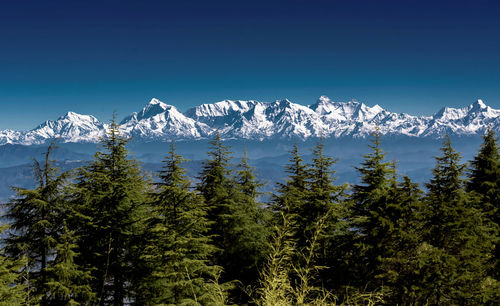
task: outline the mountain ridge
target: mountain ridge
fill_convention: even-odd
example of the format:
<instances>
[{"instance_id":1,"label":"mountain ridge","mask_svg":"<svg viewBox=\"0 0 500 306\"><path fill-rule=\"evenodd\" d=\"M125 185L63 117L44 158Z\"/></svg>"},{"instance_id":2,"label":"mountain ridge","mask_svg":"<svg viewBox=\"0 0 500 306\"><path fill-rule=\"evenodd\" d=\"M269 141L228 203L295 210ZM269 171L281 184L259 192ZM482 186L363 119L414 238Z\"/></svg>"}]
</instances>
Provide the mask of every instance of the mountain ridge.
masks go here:
<instances>
[{"instance_id":1,"label":"mountain ridge","mask_svg":"<svg viewBox=\"0 0 500 306\"><path fill-rule=\"evenodd\" d=\"M405 113L391 112L377 105L371 107L358 101L336 102L326 96L322 96L313 104L308 106L295 103L287 99L270 102L262 102L254 100L228 100L207 104L202 104L182 112L175 107L154 98L139 111L126 116L119 124L120 130L125 136L146 142L176 140L195 140L209 138L218 131L223 139L244 139L253 140L282 139L337 138L346 137L365 138L378 129L382 135L441 138L446 134L467 136L481 134L489 127L500 131L500 111L489 107L480 99L468 106L460 108L443 107L431 116L416 116ZM0 130L0 145L9 144L35 145L42 144L56 138L66 143L95 143L104 135L109 126L91 115L82 115L70 111L55 120L48 120L31 130L26 131Z\"/></svg>"}]
</instances>

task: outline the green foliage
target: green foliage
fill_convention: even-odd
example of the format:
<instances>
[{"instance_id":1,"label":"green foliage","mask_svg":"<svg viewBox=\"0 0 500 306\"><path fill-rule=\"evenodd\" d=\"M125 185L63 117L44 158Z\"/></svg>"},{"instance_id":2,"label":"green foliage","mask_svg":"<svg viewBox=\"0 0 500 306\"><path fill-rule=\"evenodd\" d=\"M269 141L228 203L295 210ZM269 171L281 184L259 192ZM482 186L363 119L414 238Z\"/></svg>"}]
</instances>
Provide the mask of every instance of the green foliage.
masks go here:
<instances>
[{"instance_id":1,"label":"green foliage","mask_svg":"<svg viewBox=\"0 0 500 306\"><path fill-rule=\"evenodd\" d=\"M405 175L402 182L392 186L391 193L392 202L387 206L387 214L388 218L391 222L391 226L388 232L385 241L386 256L381 258L380 274L376 276L379 282L383 283L386 301L401 305L414 304L415 293L414 279L418 277L418 262L419 258L416 250L422 245L424 228L423 229L422 204L421 198L423 191ZM392 184L396 183L393 178Z\"/></svg>"},{"instance_id":2,"label":"green foliage","mask_svg":"<svg viewBox=\"0 0 500 306\"><path fill-rule=\"evenodd\" d=\"M181 156L176 154L174 145L172 142L170 152L165 160L163 169L159 174L160 181L153 195L152 208L152 216L148 222L147 243L143 258L147 263L149 267L148 273L141 282L140 299L149 304L171 304L180 305L209 304L220 292L220 287L215 282L220 272L220 267L210 264L216 250L211 241L211 237L207 235L211 225L207 218L207 207L202 197L190 190L190 183L181 164L185 161Z\"/></svg>"},{"instance_id":3,"label":"green foliage","mask_svg":"<svg viewBox=\"0 0 500 306\"><path fill-rule=\"evenodd\" d=\"M227 147L223 145L218 133L216 137L211 143L210 151L206 154L210 157L204 162L202 171L199 178L200 181L197 188L200 193L204 198L208 207L208 217L212 224L210 233L214 238L215 245L221 250L229 249L232 242L229 237L230 231L229 226L231 225L232 211L236 205L233 195L236 190L233 183L230 178L229 162L230 158L230 153Z\"/></svg>"},{"instance_id":4,"label":"green foliage","mask_svg":"<svg viewBox=\"0 0 500 306\"><path fill-rule=\"evenodd\" d=\"M323 267L318 273L318 278L326 288L337 287L340 273L342 268L339 259L351 235L349 231L349 224L346 219L348 211L345 203L347 185L335 186L335 172L332 168L337 160L324 154L324 143L320 140L312 150L313 155L312 162L307 168L307 191L305 201L297 210L296 231L299 235L296 239L299 250L311 250L311 241L315 240L314 256L310 264ZM318 232L318 222L321 222L322 229Z\"/></svg>"},{"instance_id":5,"label":"green foliage","mask_svg":"<svg viewBox=\"0 0 500 306\"><path fill-rule=\"evenodd\" d=\"M126 146L128 140L120 136L117 123L112 122L110 132L101 140L102 150L96 153L93 161L75 171L76 175L71 181L68 173L58 174L50 157L55 145L49 146L43 162L34 161L35 189L14 188L17 195L6 204L9 229L2 241L0 252L0 305L226 305L231 301L238 304L281 305L495 305L500 298L499 267L499 243L500 155L493 131L489 130L468 172L470 180L464 180L465 166L446 138L425 193L407 177L398 178L395 163L386 161L378 133L358 170L362 181L351 188L335 185L335 160L324 153L324 144L320 142L313 148L312 162L305 164L296 144L291 148L286 182L277 184L277 191L268 207L259 202L261 183L257 178L245 154L234 171L229 150L218 135L213 139L196 188L192 187L183 165L185 160L176 153L173 142L154 186L145 176L136 161L130 158ZM246 290L250 293L251 300L242 292Z\"/></svg>"},{"instance_id":6,"label":"green foliage","mask_svg":"<svg viewBox=\"0 0 500 306\"><path fill-rule=\"evenodd\" d=\"M20 272L26 263L25 257L17 260L6 256L4 248L0 252L0 305L18 305L23 303L28 297L28 293L24 290L26 289L23 283L23 274ZM4 232L7 227L8 226L4 225L0 227L0 234Z\"/></svg>"},{"instance_id":7,"label":"green foliage","mask_svg":"<svg viewBox=\"0 0 500 306\"><path fill-rule=\"evenodd\" d=\"M216 257L215 263L223 267L224 271L222 280L227 281L238 280L246 284L257 276L257 266L262 259L265 248L265 228L259 219L260 213L255 197L258 184L252 177L254 176L250 167L246 165L240 170L238 179L241 183L246 181L247 185L243 186L237 182L229 168L230 153L218 135L211 141L207 159L204 163L199 179L198 190L204 198L208 208L208 218L212 223L210 234L214 239L215 246L221 251Z\"/></svg>"},{"instance_id":8,"label":"green foliage","mask_svg":"<svg viewBox=\"0 0 500 306\"><path fill-rule=\"evenodd\" d=\"M304 165L302 157L299 153L297 144L295 144L290 152L290 156L289 163L285 166L285 171L288 175L285 183L277 183L277 194L273 194L273 199L271 206L275 214L275 222L279 224L282 220L281 215L286 215L288 220L293 224L297 222L300 207L304 206L309 195L307 183L309 176L306 165ZM297 232L294 237L297 237Z\"/></svg>"},{"instance_id":9,"label":"green foliage","mask_svg":"<svg viewBox=\"0 0 500 306\"><path fill-rule=\"evenodd\" d=\"M314 226L314 232L306 249L298 250L295 240L293 226L289 219L290 215L282 214L282 221L279 226L275 226L270 244L271 251L268 256L267 263L261 271L259 286L249 295L254 296L253 302L257 305L265 306L284 305L375 305L384 302L381 292L371 292L367 293L351 292L344 295L344 303L338 303L338 298L333 291L327 289L315 280L320 276L319 272L325 268L314 264L315 257L319 255L317 251L319 239L327 225L331 210L318 220ZM297 262L296 258L302 258Z\"/></svg>"},{"instance_id":10,"label":"green foliage","mask_svg":"<svg viewBox=\"0 0 500 306\"><path fill-rule=\"evenodd\" d=\"M292 148L290 160L286 170L289 175L285 183L278 185L279 194L273 198L272 207L275 212L276 219L275 223L285 225L281 223L286 220L291 241L296 252L290 255L290 259L293 269L289 272L293 282L303 284L299 286L292 285L292 290L298 290L297 294L304 296L303 289L307 287L313 291L320 287L324 290L334 288L338 285L340 272L342 268L339 261L347 240L350 236L348 223L345 218L347 213L344 203L346 186L335 186L333 166L336 160L324 154L324 145L319 141L313 150L313 157L311 165L304 165L296 145ZM321 224L321 230L318 230L318 224ZM298 301L304 300L299 296ZM313 273L315 277L310 277Z\"/></svg>"},{"instance_id":11,"label":"green foliage","mask_svg":"<svg viewBox=\"0 0 500 306\"><path fill-rule=\"evenodd\" d=\"M289 162L285 169L288 176L285 183L278 183L278 193L274 195L271 205L274 215L273 222L279 226L286 227L286 236L290 236L289 238L293 244L293 250L302 251L309 245L309 241L314 220L317 216L308 205L311 201L308 181L309 177L309 172L300 155L296 143L290 152ZM302 265L302 258L297 254L293 257L291 253L286 255L291 257L291 265ZM306 229L310 232L305 233Z\"/></svg>"},{"instance_id":12,"label":"green foliage","mask_svg":"<svg viewBox=\"0 0 500 306\"><path fill-rule=\"evenodd\" d=\"M258 189L266 185L258 180L255 175L255 169L249 165L246 149L241 161L238 165L237 175L236 180L241 192L245 196L250 200L254 202L261 194ZM258 209L258 204L253 202L255 209Z\"/></svg>"},{"instance_id":13,"label":"green foliage","mask_svg":"<svg viewBox=\"0 0 500 306\"><path fill-rule=\"evenodd\" d=\"M256 300L256 304L265 306L276 305L289 305L293 304L293 297L291 293L293 289L290 278L292 267L292 259L295 249L291 228L287 217L283 214L283 221L281 226L276 226L272 235L272 241L270 244L270 252L268 256L267 262L261 272L260 285L256 292L257 296Z\"/></svg>"},{"instance_id":14,"label":"green foliage","mask_svg":"<svg viewBox=\"0 0 500 306\"><path fill-rule=\"evenodd\" d=\"M489 289L483 286L488 268L488 254L493 250L494 232L485 219L483 213L475 207L474 201L466 193L464 189L463 171L465 166L460 163L460 154L452 149L449 137L441 148L443 155L436 158L436 165L433 171L433 177L427 185L429 192L425 201L424 213L425 243L420 248L419 265L423 271L418 271L422 278L416 282L421 292L417 301L421 303L440 304L475 304L483 302L483 298L489 294Z\"/></svg>"},{"instance_id":15,"label":"green foliage","mask_svg":"<svg viewBox=\"0 0 500 306\"><path fill-rule=\"evenodd\" d=\"M17 196L7 204L7 211L5 218L10 221L10 231L6 241L6 251L16 259L26 258L27 262L20 271L28 275L25 279L27 289L30 293L30 301L46 304L50 290L47 285L47 268L52 265L55 252L54 248L58 241L66 204L63 189L66 183L68 174L59 175L51 159L51 155L56 146L52 143L45 154L43 164L34 159L33 170L38 186L34 189L14 188Z\"/></svg>"},{"instance_id":16,"label":"green foliage","mask_svg":"<svg viewBox=\"0 0 500 306\"><path fill-rule=\"evenodd\" d=\"M500 155L494 131L489 129L483 138L483 142L478 153L471 162L471 167L469 175L470 180L467 185L468 191L475 191L481 198L481 209L491 215L494 215L498 207L494 207L500 202Z\"/></svg>"},{"instance_id":17,"label":"green foliage","mask_svg":"<svg viewBox=\"0 0 500 306\"><path fill-rule=\"evenodd\" d=\"M74 250L77 246L75 243L76 239L73 232L69 231L64 221L61 235L58 243L55 247L55 258L53 264L47 269L47 286L50 293L48 298L50 305L83 305L88 304L95 299L95 295L92 291L90 285L91 276L89 271L85 271L75 264L74 259L78 254Z\"/></svg>"},{"instance_id":18,"label":"green foliage","mask_svg":"<svg viewBox=\"0 0 500 306\"><path fill-rule=\"evenodd\" d=\"M471 163L471 168L469 174L470 179L467 185L467 189L472 195L477 198L478 208L485 213L487 218L496 229L498 231L500 227L500 155L494 131L489 129L483 138L483 142L479 151ZM493 270L490 274L498 279L500 276L500 240L497 235L496 245L492 260L493 262Z\"/></svg>"},{"instance_id":19,"label":"green foliage","mask_svg":"<svg viewBox=\"0 0 500 306\"><path fill-rule=\"evenodd\" d=\"M106 137L102 139L103 152L97 152L92 162L88 165L78 169L73 198L73 203L75 210L75 216L72 224L78 237L79 255L75 261L81 266L92 270L92 290L96 293L100 304L119 304L126 298L133 297L133 292L137 284L135 276L139 274L140 262L140 239L143 235L145 218L147 213L146 196L148 185L136 161L129 159L126 148L127 140L119 135L117 124L113 121Z\"/></svg>"},{"instance_id":20,"label":"green foliage","mask_svg":"<svg viewBox=\"0 0 500 306\"><path fill-rule=\"evenodd\" d=\"M327 248L333 238L337 235L340 228L339 222L343 216L342 207L339 203L344 199L346 186L338 186L334 185L334 179L335 172L332 168L336 161L331 157L324 155L324 144L320 142L313 148L313 155L312 164L307 167L307 191L304 204L297 207L297 232L303 236L302 239L298 239L298 244L299 248L303 248L307 246L306 240L310 240L316 231L316 223L328 213L329 218L326 222L328 227L321 232L325 233L321 236L319 244L323 249Z\"/></svg>"},{"instance_id":21,"label":"green foliage","mask_svg":"<svg viewBox=\"0 0 500 306\"><path fill-rule=\"evenodd\" d=\"M258 277L258 270L263 264L269 250L268 249L267 241L270 233L267 227L269 220L269 215L268 210L263 207L258 198L261 194L258 189L265 184L258 181L254 173L255 169L248 164L248 159L245 152L237 169L235 180L236 182L235 188L239 191L235 194L238 204L239 216L238 220L239 224L236 230L239 231L240 240L244 247L235 251L242 262L247 263L249 267L238 275L238 279L245 284L253 283ZM234 269L242 269L235 266Z\"/></svg>"},{"instance_id":22,"label":"green foliage","mask_svg":"<svg viewBox=\"0 0 500 306\"><path fill-rule=\"evenodd\" d=\"M374 136L371 152L364 156L364 160L358 170L361 176L361 184L354 185L351 198L352 202L351 213L351 225L355 230L355 236L353 240L353 251L351 274L355 284L374 290L381 286L376 277L381 273L381 259L391 256L390 243L390 232L397 226L399 205L394 200L396 181L394 164L384 161L385 155L380 146L380 136L377 132Z\"/></svg>"},{"instance_id":23,"label":"green foliage","mask_svg":"<svg viewBox=\"0 0 500 306\"><path fill-rule=\"evenodd\" d=\"M275 227L271 244L271 251L268 257L268 261L261 275L260 285L256 292L257 296L255 300L255 304L264 306L279 305L324 305L333 304L335 300L334 296L323 288L318 287L311 283L318 274L318 272L322 267L314 265L314 258L316 254L317 243L325 224L328 214L320 219L316 225L314 234L307 248L302 251L298 250L294 237L294 233L293 226L289 219L289 216L282 214L282 226ZM300 264L295 263L297 256L301 258Z\"/></svg>"}]
</instances>

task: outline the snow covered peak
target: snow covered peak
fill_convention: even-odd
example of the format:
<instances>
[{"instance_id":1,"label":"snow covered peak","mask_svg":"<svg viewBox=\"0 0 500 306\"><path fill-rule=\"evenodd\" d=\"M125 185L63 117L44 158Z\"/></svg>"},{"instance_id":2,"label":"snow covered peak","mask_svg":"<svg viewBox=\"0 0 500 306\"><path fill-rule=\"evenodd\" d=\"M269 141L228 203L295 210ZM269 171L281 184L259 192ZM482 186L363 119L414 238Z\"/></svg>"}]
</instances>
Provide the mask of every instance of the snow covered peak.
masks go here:
<instances>
[{"instance_id":1,"label":"snow covered peak","mask_svg":"<svg viewBox=\"0 0 500 306\"><path fill-rule=\"evenodd\" d=\"M141 119L152 117L158 114L165 112L167 109L174 108L176 108L163 102L155 98L153 98L137 115L137 120L143 120Z\"/></svg>"},{"instance_id":2,"label":"snow covered peak","mask_svg":"<svg viewBox=\"0 0 500 306\"><path fill-rule=\"evenodd\" d=\"M233 114L240 114L244 113L248 111L260 102L252 100L247 101L241 100L224 100L219 102L208 104L203 104L199 106L189 109L185 113L185 115L191 118L216 117L221 117Z\"/></svg>"},{"instance_id":3,"label":"snow covered peak","mask_svg":"<svg viewBox=\"0 0 500 306\"><path fill-rule=\"evenodd\" d=\"M460 119L466 116L469 110L469 107L463 108L456 108L444 107L434 115L432 116L436 119L441 120L455 120Z\"/></svg>"},{"instance_id":4,"label":"snow covered peak","mask_svg":"<svg viewBox=\"0 0 500 306\"><path fill-rule=\"evenodd\" d=\"M335 102L331 100L325 96L321 96L316 103L310 106L310 108L320 115L324 116L330 120L337 121L350 121L348 120L361 121L372 120L375 116L384 111L384 109L377 105L370 107L362 103L353 100L346 102Z\"/></svg>"},{"instance_id":5,"label":"snow covered peak","mask_svg":"<svg viewBox=\"0 0 500 306\"><path fill-rule=\"evenodd\" d=\"M318 98L317 102L320 102L327 103L331 102L331 100L328 96L324 95L322 95Z\"/></svg>"},{"instance_id":6,"label":"snow covered peak","mask_svg":"<svg viewBox=\"0 0 500 306\"><path fill-rule=\"evenodd\" d=\"M59 117L56 121L70 121L76 124L92 124L99 123L99 120L95 117L91 115L83 115L70 111L64 115Z\"/></svg>"},{"instance_id":7,"label":"snow covered peak","mask_svg":"<svg viewBox=\"0 0 500 306\"><path fill-rule=\"evenodd\" d=\"M58 120L69 119L77 118L81 116L80 114L70 111L67 112L67 113L59 117Z\"/></svg>"},{"instance_id":8,"label":"snow covered peak","mask_svg":"<svg viewBox=\"0 0 500 306\"><path fill-rule=\"evenodd\" d=\"M357 120L362 121L371 120L383 110L378 104L372 107L370 107L362 103L361 103L359 107L356 111L354 115L355 115Z\"/></svg>"},{"instance_id":9,"label":"snow covered peak","mask_svg":"<svg viewBox=\"0 0 500 306\"><path fill-rule=\"evenodd\" d=\"M72 112L68 112L54 121L50 120L46 121L30 131L0 131L0 144L5 144L7 143L29 145L36 144L42 144L57 138L64 142L96 142L99 138L105 134L107 125L102 123L96 118L90 115L83 115Z\"/></svg>"},{"instance_id":10,"label":"snow covered peak","mask_svg":"<svg viewBox=\"0 0 500 306\"><path fill-rule=\"evenodd\" d=\"M481 99L479 99L471 105L469 107L469 116L474 117L491 118L495 118L500 116L500 110L497 110L493 109L485 104Z\"/></svg>"},{"instance_id":11,"label":"snow covered peak","mask_svg":"<svg viewBox=\"0 0 500 306\"><path fill-rule=\"evenodd\" d=\"M124 118L120 123L120 125L127 124L130 122L137 122L149 118L164 114L166 112L174 111L175 112L179 112L176 107L167 104L155 98L154 98L144 107L143 107L141 111L132 113L132 114Z\"/></svg>"},{"instance_id":12,"label":"snow covered peak","mask_svg":"<svg viewBox=\"0 0 500 306\"><path fill-rule=\"evenodd\" d=\"M475 135L483 133L490 126L500 132L500 111L487 106L481 99L470 105L460 108L445 107L431 116L414 116L389 112L378 105L370 106L353 100L346 102L336 102L325 96L320 96L316 102L309 106L298 104L286 99L267 102L236 100L225 100L192 108L183 113L173 106L154 98L141 110L126 117L120 124L120 130L123 135L142 141L194 140L210 137L217 131L226 139L250 139L259 140L281 138L295 138L306 139L314 137L367 137L378 127L383 135L404 135L414 137L441 137L446 133L460 135ZM54 121L49 120L28 131L0 131L0 144L8 143L29 145L34 144L42 144L55 138L60 138L65 142L97 142L104 135L108 126L93 116L69 112Z\"/></svg>"},{"instance_id":13,"label":"snow covered peak","mask_svg":"<svg viewBox=\"0 0 500 306\"><path fill-rule=\"evenodd\" d=\"M187 117L175 107L162 102L154 98L138 113L134 113L126 117L120 124L120 132L126 136L149 141L167 141L173 138L176 139L182 138L187 139L199 138L207 135L209 128L204 125L199 123L192 119Z\"/></svg>"},{"instance_id":14,"label":"snow covered peak","mask_svg":"<svg viewBox=\"0 0 500 306\"><path fill-rule=\"evenodd\" d=\"M382 112L384 110L380 105L376 104L377 105L374 105L371 109L372 112L377 113Z\"/></svg>"},{"instance_id":15,"label":"snow covered peak","mask_svg":"<svg viewBox=\"0 0 500 306\"><path fill-rule=\"evenodd\" d=\"M300 104L295 103L291 101L288 99L284 99L280 100L276 100L274 104L268 104L266 105L276 111L295 112L310 113L314 113L314 112L310 107Z\"/></svg>"},{"instance_id":16,"label":"snow covered peak","mask_svg":"<svg viewBox=\"0 0 500 306\"><path fill-rule=\"evenodd\" d=\"M465 119L479 116L496 117L500 114L498 111L493 109L488 106L480 99L467 107L457 108L444 107L432 117L436 118L434 119L447 121L454 120Z\"/></svg>"},{"instance_id":17,"label":"snow covered peak","mask_svg":"<svg viewBox=\"0 0 500 306\"><path fill-rule=\"evenodd\" d=\"M481 100L483 99L479 99L472 105L479 108L481 109L486 108L487 108L486 104Z\"/></svg>"},{"instance_id":18,"label":"snow covered peak","mask_svg":"<svg viewBox=\"0 0 500 306\"><path fill-rule=\"evenodd\" d=\"M162 104L166 104L164 103L158 99L156 98L152 98L148 104L151 105Z\"/></svg>"},{"instance_id":19,"label":"snow covered peak","mask_svg":"<svg viewBox=\"0 0 500 306\"><path fill-rule=\"evenodd\" d=\"M318 98L318 99L315 104L311 105L310 108L320 115L324 115L330 113L335 108L334 103L329 97L323 95Z\"/></svg>"},{"instance_id":20,"label":"snow covered peak","mask_svg":"<svg viewBox=\"0 0 500 306\"><path fill-rule=\"evenodd\" d=\"M275 104L282 106L280 107L289 107L295 104L291 101L288 99L286 98L281 100L277 100L276 99Z\"/></svg>"}]
</instances>

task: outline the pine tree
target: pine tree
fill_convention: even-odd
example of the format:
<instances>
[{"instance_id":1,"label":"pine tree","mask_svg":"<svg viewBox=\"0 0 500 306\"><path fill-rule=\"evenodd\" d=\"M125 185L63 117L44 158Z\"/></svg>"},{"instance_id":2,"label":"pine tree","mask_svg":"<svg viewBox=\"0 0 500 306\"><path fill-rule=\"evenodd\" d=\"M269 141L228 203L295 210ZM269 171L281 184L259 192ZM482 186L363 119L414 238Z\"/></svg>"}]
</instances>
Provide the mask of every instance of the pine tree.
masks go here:
<instances>
[{"instance_id":1,"label":"pine tree","mask_svg":"<svg viewBox=\"0 0 500 306\"><path fill-rule=\"evenodd\" d=\"M425 203L424 211L426 232L425 243L418 250L420 258L419 264L421 277L418 294L420 298L416 303L445 304L472 304L485 303L484 299L491 293L496 284L485 276L488 269L488 258L493 248L494 233L480 210L476 209L474 201L465 193L463 174L465 166L460 163L460 154L453 150L449 137L447 137L442 148L442 156L436 157L436 165L433 171L433 177L427 185L429 191Z\"/></svg>"},{"instance_id":2,"label":"pine tree","mask_svg":"<svg viewBox=\"0 0 500 306\"><path fill-rule=\"evenodd\" d=\"M297 246L299 250L305 250L311 247L310 243L315 238L317 249L314 250L314 260L311 264L324 267L320 274L323 285L330 287L334 286L334 283L338 283L338 278L340 274L339 259L344 251L346 241L349 237L348 224L345 220L347 213L346 206L344 205L346 185L338 186L334 184L335 180L335 172L332 168L337 161L333 158L324 154L324 144L321 139L312 150L313 154L312 163L306 168L308 180L307 185L307 196L304 203L297 208L296 234L300 234L296 238ZM320 221L322 222L322 230L318 232L317 228Z\"/></svg>"},{"instance_id":3,"label":"pine tree","mask_svg":"<svg viewBox=\"0 0 500 306\"><path fill-rule=\"evenodd\" d=\"M405 176L402 182L396 184L395 177L391 181L391 193L390 197L393 199L387 208L387 216L391 221L392 225L386 237L384 246L387 250L386 257L381 258L381 264L380 273L376 276L383 285L385 289L385 301L392 304L403 305L411 305L415 304L415 281L418 277L418 257L415 251L421 246L423 239L423 223L421 198L423 193L417 184L412 182L409 177Z\"/></svg>"},{"instance_id":4,"label":"pine tree","mask_svg":"<svg viewBox=\"0 0 500 306\"><path fill-rule=\"evenodd\" d=\"M91 277L90 272L83 270L75 264L74 259L77 255L74 250L76 247L74 233L68 230L66 222L63 222L63 229L57 245L55 247L55 257L54 262L47 270L48 279L47 284L50 294L48 298L50 305L87 305L95 299L95 293L92 292L89 284Z\"/></svg>"},{"instance_id":5,"label":"pine tree","mask_svg":"<svg viewBox=\"0 0 500 306\"><path fill-rule=\"evenodd\" d=\"M239 278L244 284L254 283L258 278L258 267L262 266L269 250L267 244L269 233L267 226L269 222L269 215L267 211L257 199L261 194L258 189L265 185L258 180L255 174L255 169L249 165L246 149L237 170L236 181L236 187L239 192L236 198L238 202L239 210L240 231L242 246L239 250L235 250L240 254L239 257L243 258L244 262L248 263L248 267L246 271L241 271Z\"/></svg>"},{"instance_id":6,"label":"pine tree","mask_svg":"<svg viewBox=\"0 0 500 306\"><path fill-rule=\"evenodd\" d=\"M299 251L307 247L308 237L304 232L308 225L307 223L312 217L307 218L308 202L310 200L309 177L310 174L307 167L304 163L303 159L299 152L296 142L290 151L289 163L285 167L285 172L289 175L284 183L277 183L277 194L273 195L272 202L270 206L274 214L273 222L279 226L283 226L283 220L287 220L292 236L291 236L295 247ZM311 208L311 213L316 214ZM297 261L295 264L300 265ZM294 260L298 260L296 257Z\"/></svg>"},{"instance_id":7,"label":"pine tree","mask_svg":"<svg viewBox=\"0 0 500 306\"><path fill-rule=\"evenodd\" d=\"M469 175L470 180L467 185L467 190L474 193L473 196L478 197L479 209L486 214L487 218L491 221L492 225L499 229L500 225L500 155L494 131L490 128L483 137L483 142L477 156L476 155L471 163ZM498 279L500 278L500 239L497 239L493 260L494 262L494 269L493 276Z\"/></svg>"},{"instance_id":8,"label":"pine tree","mask_svg":"<svg viewBox=\"0 0 500 306\"><path fill-rule=\"evenodd\" d=\"M344 215L340 202L344 199L346 186L337 186L334 184L335 178L335 172L332 168L337 161L331 157L324 154L324 143L320 140L313 149L313 155L312 162L307 169L309 180L308 186L309 192L305 205L299 207L299 216L303 224L299 230L304 233L305 237L311 238L315 230L316 225L319 220L329 213L331 218L326 221L327 227L324 231L326 234L331 236L326 239L332 239L342 227L338 220Z\"/></svg>"},{"instance_id":9,"label":"pine tree","mask_svg":"<svg viewBox=\"0 0 500 306\"><path fill-rule=\"evenodd\" d=\"M312 164L305 165L296 144L291 149L289 163L284 170L289 174L285 183L278 183L278 194L274 196L271 206L275 213L275 224L279 227L285 226L282 220L286 220L287 230L291 244L295 250L294 254L289 259L290 285L292 289L300 291L304 288L311 286L315 288L320 285L324 288L330 289L338 284L338 278L341 273L338 265L339 253L343 252L342 247L348 231L347 223L340 219L345 213L345 207L340 203L343 199L345 186L334 186L334 172L332 168L336 160L323 154L324 145L320 140L313 150ZM315 279L304 279L305 275L312 273L319 277Z\"/></svg>"},{"instance_id":10,"label":"pine tree","mask_svg":"<svg viewBox=\"0 0 500 306\"><path fill-rule=\"evenodd\" d=\"M279 224L282 220L283 213L289 221L292 228L296 228L296 224L299 212L299 208L304 205L309 195L308 183L309 175L307 168L303 161L303 159L299 152L296 142L289 153L290 154L289 163L285 166L285 171L288 175L287 179L285 183L277 183L277 194L273 196L271 206L275 213L275 222ZM297 233L293 236L297 237Z\"/></svg>"},{"instance_id":11,"label":"pine tree","mask_svg":"<svg viewBox=\"0 0 500 306\"><path fill-rule=\"evenodd\" d=\"M144 228L143 223L147 210L146 195L149 189L147 182L135 160L129 159L126 145L128 140L119 135L118 126L113 119L108 135L100 141L104 151L96 153L92 162L88 165L78 169L73 201L76 212L72 227L76 229L76 234L79 238L77 264L92 271L92 290L97 293L97 297L100 305L110 304L117 305L123 305L125 298L133 298L133 292L137 285L133 277L139 273L135 270L141 266L140 253L140 242Z\"/></svg>"},{"instance_id":12,"label":"pine tree","mask_svg":"<svg viewBox=\"0 0 500 306\"><path fill-rule=\"evenodd\" d=\"M65 198L62 194L62 187L66 184L67 174L58 175L58 170L53 165L54 161L50 157L56 146L52 142L46 151L43 165L35 159L33 167L34 175L37 181L36 189L14 188L17 196L7 204L6 218L11 224L11 230L6 241L6 251L16 259L26 258L27 264L22 268L23 273L29 273L29 279L26 284L33 302L46 305L48 295L50 291L47 285L47 268L53 263L54 248L57 243L61 224L62 212L66 205Z\"/></svg>"},{"instance_id":13,"label":"pine tree","mask_svg":"<svg viewBox=\"0 0 500 306\"><path fill-rule=\"evenodd\" d=\"M210 151L206 153L210 158L204 161L198 184L197 189L204 198L208 208L208 218L212 224L210 233L213 237L216 247L221 250L223 255L216 260L216 264L221 264L226 261L223 259L227 249L228 251L234 242L230 237L231 231L231 219L234 213L235 204L234 193L234 185L230 178L232 173L229 169L230 153L228 148L223 143L218 133L215 138L210 143Z\"/></svg>"},{"instance_id":14,"label":"pine tree","mask_svg":"<svg viewBox=\"0 0 500 306\"><path fill-rule=\"evenodd\" d=\"M382 150L380 146L380 136L378 132L374 135L373 144L369 146L372 152L364 156L364 161L361 166L357 168L361 176L361 184L354 185L351 200L352 200L351 225L356 231L354 239L354 255L352 259L352 279L360 286L365 287L370 290L377 290L380 284L376 280L375 276L380 273L381 262L382 258L389 256L387 245L388 234L394 226L390 211L395 203L392 192L396 183L394 164L384 160L386 154Z\"/></svg>"},{"instance_id":15,"label":"pine tree","mask_svg":"<svg viewBox=\"0 0 500 306\"><path fill-rule=\"evenodd\" d=\"M238 164L237 178L237 182L242 193L247 197L254 200L262 194L259 192L259 188L263 187L265 184L259 181L258 180L255 175L255 168L249 165L248 157L245 149L244 153L242 158L240 164ZM253 205L257 207L259 205Z\"/></svg>"},{"instance_id":16,"label":"pine tree","mask_svg":"<svg viewBox=\"0 0 500 306\"><path fill-rule=\"evenodd\" d=\"M476 155L471 163L470 175L469 173L470 180L467 185L468 191L475 191L479 195L481 195L481 202L484 206L480 208L489 214L494 214L495 207L493 205L498 204L500 199L500 188L499 184L500 170L500 155L494 131L489 129L483 137L483 142L477 156Z\"/></svg>"},{"instance_id":17,"label":"pine tree","mask_svg":"<svg viewBox=\"0 0 500 306\"><path fill-rule=\"evenodd\" d=\"M163 169L159 174L160 182L156 184L157 188L153 195L152 210L152 216L148 222L147 243L143 258L151 269L142 282L141 287L140 300L147 304L171 304L179 305L210 304L211 293L215 290L213 282L220 272L220 267L210 264L216 250L208 233L212 224L207 219L207 207L202 197L194 192L189 190L191 186L189 179L185 176L185 170L181 164L186 161L175 152L175 148L172 141L170 152L164 161Z\"/></svg>"},{"instance_id":18,"label":"pine tree","mask_svg":"<svg viewBox=\"0 0 500 306\"><path fill-rule=\"evenodd\" d=\"M256 269L262 252L260 244L262 235L258 232L262 228L255 219L255 203L249 203L247 198L240 189L230 169L230 153L228 149L223 143L218 133L210 144L209 157L203 164L197 188L209 207L208 218L213 224L210 233L214 238L214 244L221 251L216 257L215 263L222 266L224 270L222 281L240 280L245 286L255 280L253 275L257 275ZM241 297L241 291L233 294L236 299Z\"/></svg>"},{"instance_id":19,"label":"pine tree","mask_svg":"<svg viewBox=\"0 0 500 306\"><path fill-rule=\"evenodd\" d=\"M23 273L21 272L26 263L25 258L17 259L12 259L5 254L5 249L0 249L0 305L19 305L26 301L28 297L25 286L23 284ZM0 234L3 234L7 226L0 226Z\"/></svg>"}]
</instances>

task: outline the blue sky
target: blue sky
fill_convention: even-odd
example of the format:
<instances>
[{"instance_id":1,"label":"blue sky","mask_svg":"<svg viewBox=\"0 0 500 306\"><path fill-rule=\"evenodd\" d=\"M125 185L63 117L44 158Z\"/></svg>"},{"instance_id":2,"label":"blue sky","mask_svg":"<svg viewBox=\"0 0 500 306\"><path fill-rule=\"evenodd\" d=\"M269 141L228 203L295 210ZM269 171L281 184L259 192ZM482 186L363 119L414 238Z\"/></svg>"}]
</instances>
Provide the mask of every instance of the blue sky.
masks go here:
<instances>
[{"instance_id":1,"label":"blue sky","mask_svg":"<svg viewBox=\"0 0 500 306\"><path fill-rule=\"evenodd\" d=\"M304 104L311 104L322 94L337 100L355 99L371 105L378 104L392 111L429 115L443 106L466 106L479 97L492 107L500 108L500 7L497 1L293 1L190 1L28 1L4 1L0 11L0 129L28 129L47 119L54 119L68 110L95 115L102 120L108 120L116 109L120 118L143 107L154 96L183 110L195 105L227 99L254 99L268 101L285 98Z\"/></svg>"}]
</instances>

